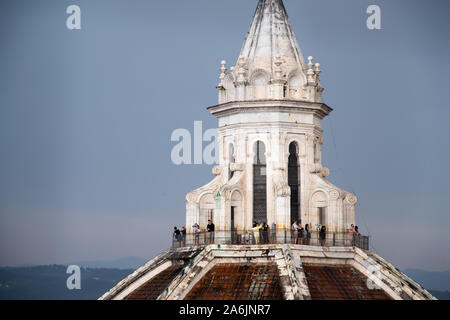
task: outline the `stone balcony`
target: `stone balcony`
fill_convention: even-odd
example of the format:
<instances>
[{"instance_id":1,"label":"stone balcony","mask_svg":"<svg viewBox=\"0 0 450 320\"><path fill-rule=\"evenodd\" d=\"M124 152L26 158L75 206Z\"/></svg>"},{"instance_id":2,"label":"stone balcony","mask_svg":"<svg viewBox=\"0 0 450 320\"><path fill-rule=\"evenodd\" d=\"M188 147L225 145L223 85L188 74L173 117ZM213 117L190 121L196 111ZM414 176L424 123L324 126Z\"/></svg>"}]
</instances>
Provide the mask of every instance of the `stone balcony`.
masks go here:
<instances>
[{"instance_id":1,"label":"stone balcony","mask_svg":"<svg viewBox=\"0 0 450 320\"><path fill-rule=\"evenodd\" d=\"M172 248L194 247L200 247L213 244L220 245L254 245L277 244L294 244L310 246L337 247L356 247L365 250L369 250L369 237L361 235L357 236L352 236L348 233L330 232L326 233L325 239L320 238L319 232L311 232L309 236L300 237L298 232L294 232L289 230L276 230L267 232L261 231L257 232L233 231L217 231L212 233L206 232L202 232L198 234L189 233L180 241L174 238L172 244Z\"/></svg>"}]
</instances>

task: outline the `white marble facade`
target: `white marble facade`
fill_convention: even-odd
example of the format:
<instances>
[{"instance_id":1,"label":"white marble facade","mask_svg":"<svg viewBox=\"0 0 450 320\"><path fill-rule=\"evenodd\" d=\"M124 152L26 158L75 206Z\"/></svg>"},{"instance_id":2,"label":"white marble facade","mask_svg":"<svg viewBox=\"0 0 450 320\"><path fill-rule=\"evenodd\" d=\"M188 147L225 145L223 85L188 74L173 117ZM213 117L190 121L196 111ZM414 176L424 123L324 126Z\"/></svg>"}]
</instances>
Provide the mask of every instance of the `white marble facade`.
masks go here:
<instances>
[{"instance_id":1,"label":"white marble facade","mask_svg":"<svg viewBox=\"0 0 450 320\"><path fill-rule=\"evenodd\" d=\"M186 224L189 233L193 224L199 223L203 230L211 217L218 230L249 230L254 220L263 220L270 226L274 221L278 229L291 229L291 188L288 182L288 160L295 150L298 167L298 205L299 219L303 225L324 224L329 231L344 232L355 220L356 196L336 187L326 180L330 170L322 166L323 131L321 125L322 119L331 113L331 108L322 102L323 89L320 83L320 64L313 64L312 56L305 63L286 13L282 0L260 0L250 30L235 66L227 70L226 61L222 62L220 82L217 88L219 95L219 104L208 109L219 121L218 135L220 155L219 165L213 169L214 179L208 184L188 194L186 198ZM265 150L263 158L266 181L266 211L263 219L255 219L254 214L254 166L256 159L256 146L257 142ZM232 209L234 217L232 226Z\"/></svg>"}]
</instances>

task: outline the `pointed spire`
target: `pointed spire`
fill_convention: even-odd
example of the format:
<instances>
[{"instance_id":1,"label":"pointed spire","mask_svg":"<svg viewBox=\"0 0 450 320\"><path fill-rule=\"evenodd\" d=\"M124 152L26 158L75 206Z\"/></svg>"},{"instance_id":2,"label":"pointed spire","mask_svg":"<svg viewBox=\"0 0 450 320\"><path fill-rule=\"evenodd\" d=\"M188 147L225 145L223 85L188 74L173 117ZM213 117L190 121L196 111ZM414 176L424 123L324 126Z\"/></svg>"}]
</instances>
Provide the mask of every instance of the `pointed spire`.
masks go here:
<instances>
[{"instance_id":1,"label":"pointed spire","mask_svg":"<svg viewBox=\"0 0 450 320\"><path fill-rule=\"evenodd\" d=\"M301 52L282 0L259 0L257 8L249 31L235 66L230 68L230 73L221 73L221 85L225 79L228 88L218 87L219 91L227 90L226 94L219 92L219 101L234 101L280 99L311 101L319 101L323 89L318 81L320 72L318 65L315 71L312 56L306 64Z\"/></svg>"},{"instance_id":2,"label":"pointed spire","mask_svg":"<svg viewBox=\"0 0 450 320\"><path fill-rule=\"evenodd\" d=\"M273 63L276 56L281 56L285 61L285 68L292 70L296 68L304 69L304 60L294 33L288 18L288 16L282 0L259 0L259 2L250 29L239 56L243 56L248 63L248 70L264 69L272 74L274 67Z\"/></svg>"}]
</instances>

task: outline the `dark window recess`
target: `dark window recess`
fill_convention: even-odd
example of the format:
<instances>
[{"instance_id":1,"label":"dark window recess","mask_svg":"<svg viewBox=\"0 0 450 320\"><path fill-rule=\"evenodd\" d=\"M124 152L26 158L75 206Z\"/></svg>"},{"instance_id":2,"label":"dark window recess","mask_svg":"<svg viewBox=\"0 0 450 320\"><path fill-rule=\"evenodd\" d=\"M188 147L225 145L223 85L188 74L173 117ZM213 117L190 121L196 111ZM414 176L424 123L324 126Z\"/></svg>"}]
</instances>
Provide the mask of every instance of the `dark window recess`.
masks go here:
<instances>
[{"instance_id":1,"label":"dark window recess","mask_svg":"<svg viewBox=\"0 0 450 320\"><path fill-rule=\"evenodd\" d=\"M320 207L322 208L318 208L319 212L319 224L325 226L326 224L326 208Z\"/></svg>"},{"instance_id":2,"label":"dark window recess","mask_svg":"<svg viewBox=\"0 0 450 320\"><path fill-rule=\"evenodd\" d=\"M262 142L258 141L255 147L255 159L253 169L253 219L259 223L263 222L267 222L267 181L266 168L265 147Z\"/></svg>"},{"instance_id":3,"label":"dark window recess","mask_svg":"<svg viewBox=\"0 0 450 320\"><path fill-rule=\"evenodd\" d=\"M231 207L231 231L235 231L235 207Z\"/></svg>"},{"instance_id":4,"label":"dark window recess","mask_svg":"<svg viewBox=\"0 0 450 320\"><path fill-rule=\"evenodd\" d=\"M288 183L290 187L291 191L291 225L295 221L301 223L300 206L300 173L298 160L297 155L297 148L295 143L291 143L289 147L289 151L290 153L288 161Z\"/></svg>"}]
</instances>

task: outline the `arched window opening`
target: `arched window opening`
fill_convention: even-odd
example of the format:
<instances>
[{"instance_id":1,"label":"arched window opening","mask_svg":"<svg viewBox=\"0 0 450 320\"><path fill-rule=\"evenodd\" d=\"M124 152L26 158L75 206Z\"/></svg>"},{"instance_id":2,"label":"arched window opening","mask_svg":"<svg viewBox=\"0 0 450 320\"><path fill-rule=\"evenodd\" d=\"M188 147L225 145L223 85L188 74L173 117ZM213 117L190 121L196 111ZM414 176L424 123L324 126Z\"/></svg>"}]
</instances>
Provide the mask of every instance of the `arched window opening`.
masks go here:
<instances>
[{"instance_id":1,"label":"arched window opening","mask_svg":"<svg viewBox=\"0 0 450 320\"><path fill-rule=\"evenodd\" d=\"M243 220L242 201L242 197L240 192L238 191L234 191L231 197L231 211L230 213L231 217L230 226L230 230L233 231L239 230L244 227L243 226Z\"/></svg>"},{"instance_id":2,"label":"arched window opening","mask_svg":"<svg viewBox=\"0 0 450 320\"><path fill-rule=\"evenodd\" d=\"M327 226L328 216L327 217L328 204L327 195L322 191L318 191L313 194L312 199L312 208L313 206L315 212L313 214L311 223L314 223L323 226Z\"/></svg>"},{"instance_id":3,"label":"arched window opening","mask_svg":"<svg viewBox=\"0 0 450 320\"><path fill-rule=\"evenodd\" d=\"M196 223L199 223L201 230L205 230L208 223L208 219L214 222L214 212L216 207L216 203L213 194L206 194L201 198L200 203L200 214L199 221Z\"/></svg>"},{"instance_id":4,"label":"arched window opening","mask_svg":"<svg viewBox=\"0 0 450 320\"><path fill-rule=\"evenodd\" d=\"M300 200L300 171L297 153L298 148L295 142L294 142L289 145L288 171L288 184L290 188L291 192L290 206L291 210L291 225L295 221L301 223Z\"/></svg>"},{"instance_id":5,"label":"arched window opening","mask_svg":"<svg viewBox=\"0 0 450 320\"><path fill-rule=\"evenodd\" d=\"M263 222L267 222L267 182L266 165L265 146L263 142L259 141L255 144L255 155L253 169L253 220L259 223Z\"/></svg>"}]
</instances>

